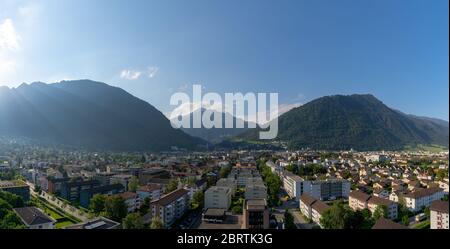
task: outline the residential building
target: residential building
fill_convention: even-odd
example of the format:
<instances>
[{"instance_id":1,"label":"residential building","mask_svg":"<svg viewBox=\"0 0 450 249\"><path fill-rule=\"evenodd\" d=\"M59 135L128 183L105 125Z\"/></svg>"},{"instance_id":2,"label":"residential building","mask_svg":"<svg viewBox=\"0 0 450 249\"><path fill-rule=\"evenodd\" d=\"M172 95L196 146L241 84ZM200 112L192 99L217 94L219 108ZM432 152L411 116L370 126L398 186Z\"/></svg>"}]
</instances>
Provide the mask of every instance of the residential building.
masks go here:
<instances>
[{"instance_id":1,"label":"residential building","mask_svg":"<svg viewBox=\"0 0 450 249\"><path fill-rule=\"evenodd\" d=\"M222 178L217 181L216 186L222 187L226 187L230 188L232 196L234 196L236 189L236 181L234 179L226 178Z\"/></svg>"},{"instance_id":2,"label":"residential building","mask_svg":"<svg viewBox=\"0 0 450 249\"><path fill-rule=\"evenodd\" d=\"M89 191L100 185L99 181L93 180L72 180L70 181L66 181L62 182L60 193L60 196L65 199L71 202L79 201L80 200L80 196L82 191Z\"/></svg>"},{"instance_id":3,"label":"residential building","mask_svg":"<svg viewBox=\"0 0 450 249\"><path fill-rule=\"evenodd\" d=\"M350 208L356 211L357 210L362 210L366 208L368 208L368 200L370 199L370 195L367 194L361 191L352 191L349 195L349 204Z\"/></svg>"},{"instance_id":4,"label":"residential building","mask_svg":"<svg viewBox=\"0 0 450 249\"><path fill-rule=\"evenodd\" d=\"M407 208L414 212L420 211L423 207L429 207L433 201L439 200L444 196L444 192L441 188L433 187L435 188L419 189L418 189L410 193L404 195L405 200L405 204Z\"/></svg>"},{"instance_id":5,"label":"residential building","mask_svg":"<svg viewBox=\"0 0 450 249\"><path fill-rule=\"evenodd\" d=\"M245 200L244 203L243 213L242 220L243 218L242 227L244 229L269 229L269 210L265 199L252 199L250 200Z\"/></svg>"},{"instance_id":6,"label":"residential building","mask_svg":"<svg viewBox=\"0 0 450 249\"><path fill-rule=\"evenodd\" d=\"M437 200L438 201L433 201L430 206L430 228L433 229L449 229L449 203L450 202Z\"/></svg>"},{"instance_id":7,"label":"residential building","mask_svg":"<svg viewBox=\"0 0 450 249\"><path fill-rule=\"evenodd\" d=\"M187 211L189 203L188 191L184 189L178 189L164 196L163 196L158 200L150 202L150 211L152 214L152 218L159 218L163 223L165 227L169 227Z\"/></svg>"},{"instance_id":8,"label":"residential building","mask_svg":"<svg viewBox=\"0 0 450 249\"><path fill-rule=\"evenodd\" d=\"M252 185L247 185L245 188L245 198L246 200L257 199L267 199L267 187L263 184L250 184Z\"/></svg>"},{"instance_id":9,"label":"residential building","mask_svg":"<svg viewBox=\"0 0 450 249\"><path fill-rule=\"evenodd\" d=\"M143 202L146 198L150 198L151 201L160 199L164 192L164 188L163 185L159 184L147 184L149 185L142 186L138 188L136 192L139 196L139 197Z\"/></svg>"},{"instance_id":10,"label":"residential building","mask_svg":"<svg viewBox=\"0 0 450 249\"><path fill-rule=\"evenodd\" d=\"M133 192L125 192L118 195L123 199L124 199L125 203L127 205L128 213L133 212L140 208L141 204L141 201L138 194Z\"/></svg>"},{"instance_id":11,"label":"residential building","mask_svg":"<svg viewBox=\"0 0 450 249\"><path fill-rule=\"evenodd\" d=\"M24 207L20 208L14 208L13 210L18 216L28 229L54 229L55 227L56 220L55 220L47 215L41 210L39 208L33 207Z\"/></svg>"},{"instance_id":12,"label":"residential building","mask_svg":"<svg viewBox=\"0 0 450 249\"><path fill-rule=\"evenodd\" d=\"M386 214L389 219L396 219L398 214L397 215L398 204L395 202L388 200L390 199L381 198L377 196L371 196L361 191L352 191L349 196L349 204L350 208L356 211L357 210L369 209L373 214L377 208L377 207L381 206L385 206L387 209L387 214Z\"/></svg>"},{"instance_id":13,"label":"residential building","mask_svg":"<svg viewBox=\"0 0 450 249\"><path fill-rule=\"evenodd\" d=\"M228 210L231 204L231 189L227 187L223 187L213 186L206 190L204 197L204 207L206 208L221 209Z\"/></svg>"},{"instance_id":14,"label":"residential building","mask_svg":"<svg viewBox=\"0 0 450 249\"><path fill-rule=\"evenodd\" d=\"M300 197L299 202L300 211L305 215L305 216L322 227L321 223L320 225L320 220L324 212L330 208L327 204L319 200L308 194L304 194Z\"/></svg>"},{"instance_id":15,"label":"residential building","mask_svg":"<svg viewBox=\"0 0 450 249\"><path fill-rule=\"evenodd\" d=\"M117 174L119 175L115 175L110 178L110 183L113 184L119 183L120 184L124 187L125 191L128 191L128 184L132 178L133 176L134 175L126 174Z\"/></svg>"},{"instance_id":16,"label":"residential building","mask_svg":"<svg viewBox=\"0 0 450 249\"><path fill-rule=\"evenodd\" d=\"M325 180L307 181L303 181L302 186L302 194L306 193L312 196L317 199L322 200L332 200L342 198L347 199L349 195L350 191L350 183L348 180L336 179L331 180Z\"/></svg>"},{"instance_id":17,"label":"residential building","mask_svg":"<svg viewBox=\"0 0 450 249\"><path fill-rule=\"evenodd\" d=\"M395 202L382 198L375 196L371 196L368 201L368 205L367 203L368 208L372 213L373 214L378 207L382 206L386 207L387 215L386 213L387 218L392 219L392 220L397 218L398 214L398 204Z\"/></svg>"},{"instance_id":18,"label":"residential building","mask_svg":"<svg viewBox=\"0 0 450 249\"><path fill-rule=\"evenodd\" d=\"M14 180L10 181L0 181L0 191L4 191L12 193L22 197L23 201L27 203L30 199L30 190L28 185L24 182L20 180Z\"/></svg>"},{"instance_id":19,"label":"residential building","mask_svg":"<svg viewBox=\"0 0 450 249\"><path fill-rule=\"evenodd\" d=\"M295 198L297 200L300 198L302 190L302 183L303 179L300 177L290 172L286 171L285 172L282 179L283 181L283 187L291 198Z\"/></svg>"}]
</instances>

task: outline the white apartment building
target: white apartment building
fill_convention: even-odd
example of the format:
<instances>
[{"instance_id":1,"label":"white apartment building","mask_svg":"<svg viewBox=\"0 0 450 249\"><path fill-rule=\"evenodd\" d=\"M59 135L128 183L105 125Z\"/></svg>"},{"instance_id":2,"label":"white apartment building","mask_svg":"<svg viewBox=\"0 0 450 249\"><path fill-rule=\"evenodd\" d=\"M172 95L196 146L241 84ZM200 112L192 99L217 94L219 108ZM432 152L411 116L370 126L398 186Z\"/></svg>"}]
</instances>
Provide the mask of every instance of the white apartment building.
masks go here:
<instances>
[{"instance_id":1,"label":"white apartment building","mask_svg":"<svg viewBox=\"0 0 450 249\"><path fill-rule=\"evenodd\" d=\"M303 179L300 177L291 173L286 171L283 176L283 187L291 198L295 198L297 200L300 198L302 190L302 183Z\"/></svg>"},{"instance_id":2,"label":"white apartment building","mask_svg":"<svg viewBox=\"0 0 450 249\"><path fill-rule=\"evenodd\" d=\"M405 204L408 209L414 212L420 211L423 207L429 207L433 201L440 200L444 195L444 191L440 188L436 187L432 187L432 188L423 189L419 189L413 192L404 195L405 200Z\"/></svg>"},{"instance_id":3,"label":"white apartment building","mask_svg":"<svg viewBox=\"0 0 450 249\"><path fill-rule=\"evenodd\" d=\"M231 204L231 189L227 187L213 186L206 190L204 198L204 204L205 208L209 208L222 209L228 210Z\"/></svg>"},{"instance_id":4,"label":"white apartment building","mask_svg":"<svg viewBox=\"0 0 450 249\"><path fill-rule=\"evenodd\" d=\"M441 201L435 201L431 203L430 208L430 228L433 229L449 229L449 202Z\"/></svg>"}]
</instances>

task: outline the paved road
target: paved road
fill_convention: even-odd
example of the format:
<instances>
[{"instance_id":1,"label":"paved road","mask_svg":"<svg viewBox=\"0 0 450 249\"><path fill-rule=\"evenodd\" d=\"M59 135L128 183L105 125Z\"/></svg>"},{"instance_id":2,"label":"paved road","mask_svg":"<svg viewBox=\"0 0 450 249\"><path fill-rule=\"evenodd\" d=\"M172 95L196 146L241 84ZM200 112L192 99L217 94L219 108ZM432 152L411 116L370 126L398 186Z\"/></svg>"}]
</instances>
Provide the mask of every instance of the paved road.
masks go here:
<instances>
[{"instance_id":1,"label":"paved road","mask_svg":"<svg viewBox=\"0 0 450 249\"><path fill-rule=\"evenodd\" d=\"M35 188L34 184L30 182L26 182L27 184L30 188L30 193L34 196L43 198L48 202L53 205L60 208L67 213L73 216L82 221L86 221L90 219L89 218L86 213L79 209L70 205L59 200L55 197L49 194L42 190L40 196L39 193L35 192L34 189Z\"/></svg>"}]
</instances>

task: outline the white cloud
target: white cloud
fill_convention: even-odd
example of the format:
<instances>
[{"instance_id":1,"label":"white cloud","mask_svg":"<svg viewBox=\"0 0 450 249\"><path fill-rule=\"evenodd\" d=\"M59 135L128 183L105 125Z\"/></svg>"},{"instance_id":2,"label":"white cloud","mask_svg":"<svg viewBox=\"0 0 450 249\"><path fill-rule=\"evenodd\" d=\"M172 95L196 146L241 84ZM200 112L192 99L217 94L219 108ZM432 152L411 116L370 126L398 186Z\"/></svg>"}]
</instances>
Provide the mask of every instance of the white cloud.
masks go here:
<instances>
[{"instance_id":1,"label":"white cloud","mask_svg":"<svg viewBox=\"0 0 450 249\"><path fill-rule=\"evenodd\" d=\"M148 67L148 77L150 78L154 78L158 72L159 70L159 68L157 67Z\"/></svg>"},{"instance_id":2,"label":"white cloud","mask_svg":"<svg viewBox=\"0 0 450 249\"><path fill-rule=\"evenodd\" d=\"M142 74L142 72L137 70L123 70L120 75L121 78L129 80L135 80L139 79Z\"/></svg>"},{"instance_id":3,"label":"white cloud","mask_svg":"<svg viewBox=\"0 0 450 249\"><path fill-rule=\"evenodd\" d=\"M20 44L21 38L16 31L12 20L8 18L9 19L6 19L2 22L0 22L0 52L7 50L8 51L16 51L20 49Z\"/></svg>"},{"instance_id":4,"label":"white cloud","mask_svg":"<svg viewBox=\"0 0 450 249\"><path fill-rule=\"evenodd\" d=\"M280 104L279 107L279 111L278 109L279 115L281 115L291 110L292 109L299 107L303 105L302 103L292 103L290 104Z\"/></svg>"}]
</instances>

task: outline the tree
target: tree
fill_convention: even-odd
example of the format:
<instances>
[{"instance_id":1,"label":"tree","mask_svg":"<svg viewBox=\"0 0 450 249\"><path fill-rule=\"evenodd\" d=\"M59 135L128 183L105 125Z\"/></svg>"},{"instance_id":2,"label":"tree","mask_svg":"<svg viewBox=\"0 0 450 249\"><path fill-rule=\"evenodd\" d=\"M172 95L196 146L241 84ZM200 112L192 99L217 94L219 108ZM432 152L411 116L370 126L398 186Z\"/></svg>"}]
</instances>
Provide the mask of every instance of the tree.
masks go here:
<instances>
[{"instance_id":1,"label":"tree","mask_svg":"<svg viewBox=\"0 0 450 249\"><path fill-rule=\"evenodd\" d=\"M138 213L130 213L132 214L128 214L122 221L122 225L124 229L144 229L145 227L141 219L141 215Z\"/></svg>"},{"instance_id":2,"label":"tree","mask_svg":"<svg viewBox=\"0 0 450 249\"><path fill-rule=\"evenodd\" d=\"M178 180L176 179L171 179L167 185L166 188L165 192L168 193L169 193L177 189L178 187Z\"/></svg>"},{"instance_id":3,"label":"tree","mask_svg":"<svg viewBox=\"0 0 450 249\"><path fill-rule=\"evenodd\" d=\"M147 198L144 198L143 204L141 206L139 212L143 215L147 213L150 207L150 203L151 201L150 197L145 197Z\"/></svg>"},{"instance_id":4,"label":"tree","mask_svg":"<svg viewBox=\"0 0 450 249\"><path fill-rule=\"evenodd\" d=\"M130 180L128 184L128 190L132 192L136 192L139 186L139 179L138 181L137 177L133 176Z\"/></svg>"},{"instance_id":5,"label":"tree","mask_svg":"<svg viewBox=\"0 0 450 249\"><path fill-rule=\"evenodd\" d=\"M219 171L220 178L226 178L229 174L231 171L231 167L227 167L229 166L221 168L220 173Z\"/></svg>"},{"instance_id":6,"label":"tree","mask_svg":"<svg viewBox=\"0 0 450 249\"><path fill-rule=\"evenodd\" d=\"M105 211L105 207L106 197L105 195L97 194L95 194L91 199L90 201L89 208L93 213L98 215L99 214L104 211Z\"/></svg>"},{"instance_id":7,"label":"tree","mask_svg":"<svg viewBox=\"0 0 450 249\"><path fill-rule=\"evenodd\" d=\"M126 204L123 198L117 195L113 196L108 196L105 201L105 213L107 217L113 220L120 222L127 215L128 211L127 205Z\"/></svg>"},{"instance_id":8,"label":"tree","mask_svg":"<svg viewBox=\"0 0 450 249\"><path fill-rule=\"evenodd\" d=\"M42 191L41 186L37 185L35 185L34 191L40 195L41 195Z\"/></svg>"},{"instance_id":9,"label":"tree","mask_svg":"<svg viewBox=\"0 0 450 249\"><path fill-rule=\"evenodd\" d=\"M403 215L401 219L403 225L408 226L410 222L409 221L409 216L407 215Z\"/></svg>"},{"instance_id":10,"label":"tree","mask_svg":"<svg viewBox=\"0 0 450 249\"><path fill-rule=\"evenodd\" d=\"M192 197L192 204L193 208L202 208L204 204L204 195L203 191L198 191L194 193Z\"/></svg>"},{"instance_id":11,"label":"tree","mask_svg":"<svg viewBox=\"0 0 450 249\"><path fill-rule=\"evenodd\" d=\"M10 205L14 208L22 207L24 206L24 202L22 197L12 193L5 191L0 191L0 198L6 201Z\"/></svg>"},{"instance_id":12,"label":"tree","mask_svg":"<svg viewBox=\"0 0 450 249\"><path fill-rule=\"evenodd\" d=\"M163 223L159 218L155 217L156 218L153 218L151 223L150 225L150 229L162 229L164 228L164 224Z\"/></svg>"},{"instance_id":13,"label":"tree","mask_svg":"<svg viewBox=\"0 0 450 249\"><path fill-rule=\"evenodd\" d=\"M430 208L429 207L425 207L424 210L425 215L429 218L430 218Z\"/></svg>"},{"instance_id":14,"label":"tree","mask_svg":"<svg viewBox=\"0 0 450 249\"><path fill-rule=\"evenodd\" d=\"M388 213L388 209L387 206L383 205L378 205L373 213L373 217L376 221L377 220L381 218L387 218Z\"/></svg>"},{"instance_id":15,"label":"tree","mask_svg":"<svg viewBox=\"0 0 450 249\"><path fill-rule=\"evenodd\" d=\"M320 220L320 223L324 229L346 229L351 227L351 221L353 213L352 210L344 205L341 201L336 203L325 211Z\"/></svg>"},{"instance_id":16,"label":"tree","mask_svg":"<svg viewBox=\"0 0 450 249\"><path fill-rule=\"evenodd\" d=\"M242 214L243 210L243 207L239 205L235 205L237 206L232 207L232 213L235 214Z\"/></svg>"},{"instance_id":17,"label":"tree","mask_svg":"<svg viewBox=\"0 0 450 249\"><path fill-rule=\"evenodd\" d=\"M287 209L286 208L284 215L285 229L297 229L297 228L294 222L294 218L290 211Z\"/></svg>"}]
</instances>

